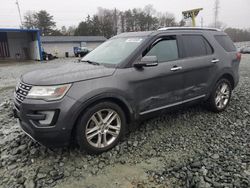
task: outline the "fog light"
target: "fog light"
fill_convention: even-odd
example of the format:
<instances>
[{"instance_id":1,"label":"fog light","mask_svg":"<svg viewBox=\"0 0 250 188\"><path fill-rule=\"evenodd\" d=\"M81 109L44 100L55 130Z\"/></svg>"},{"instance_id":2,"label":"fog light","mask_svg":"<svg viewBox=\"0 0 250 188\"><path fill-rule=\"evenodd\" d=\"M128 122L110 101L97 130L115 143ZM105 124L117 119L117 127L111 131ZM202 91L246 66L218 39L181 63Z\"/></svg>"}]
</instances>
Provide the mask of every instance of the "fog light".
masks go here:
<instances>
[{"instance_id":1,"label":"fog light","mask_svg":"<svg viewBox=\"0 0 250 188\"><path fill-rule=\"evenodd\" d=\"M40 111L37 113L46 115L46 118L43 120L39 120L38 122L42 125L50 125L51 124L54 117L55 111Z\"/></svg>"}]
</instances>

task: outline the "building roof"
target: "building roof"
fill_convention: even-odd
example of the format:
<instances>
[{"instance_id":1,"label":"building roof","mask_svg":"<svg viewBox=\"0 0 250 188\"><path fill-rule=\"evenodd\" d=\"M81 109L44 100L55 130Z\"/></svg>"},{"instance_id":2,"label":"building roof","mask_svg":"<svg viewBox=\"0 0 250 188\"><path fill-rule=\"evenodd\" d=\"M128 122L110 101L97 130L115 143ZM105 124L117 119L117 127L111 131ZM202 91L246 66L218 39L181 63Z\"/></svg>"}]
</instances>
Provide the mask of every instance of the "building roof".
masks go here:
<instances>
[{"instance_id":1,"label":"building roof","mask_svg":"<svg viewBox=\"0 0 250 188\"><path fill-rule=\"evenodd\" d=\"M0 32L37 32L40 30L38 29L28 29L14 28L0 28Z\"/></svg>"},{"instance_id":2,"label":"building roof","mask_svg":"<svg viewBox=\"0 0 250 188\"><path fill-rule=\"evenodd\" d=\"M41 39L42 43L52 43L57 42L55 43L68 42L103 42L107 40L104 36L41 36Z\"/></svg>"}]
</instances>

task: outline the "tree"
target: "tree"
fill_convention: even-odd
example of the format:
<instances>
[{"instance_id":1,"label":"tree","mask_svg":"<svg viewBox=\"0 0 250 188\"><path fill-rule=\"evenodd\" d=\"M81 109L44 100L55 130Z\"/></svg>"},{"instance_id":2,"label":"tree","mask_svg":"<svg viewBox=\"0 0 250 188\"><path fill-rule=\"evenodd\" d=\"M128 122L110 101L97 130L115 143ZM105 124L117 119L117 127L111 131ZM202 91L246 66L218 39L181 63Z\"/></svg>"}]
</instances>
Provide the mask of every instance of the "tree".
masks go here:
<instances>
[{"instance_id":1,"label":"tree","mask_svg":"<svg viewBox=\"0 0 250 188\"><path fill-rule=\"evenodd\" d=\"M72 36L74 35L76 28L75 26L69 26L67 30L67 35Z\"/></svg>"},{"instance_id":2,"label":"tree","mask_svg":"<svg viewBox=\"0 0 250 188\"><path fill-rule=\"evenodd\" d=\"M44 10L42 10L38 12L32 12L30 11L26 12L25 16L24 17L24 27L28 29L32 29L37 28L39 29L42 35L47 35L58 34L59 30L54 30L56 26L56 24L53 19L53 16L49 14L49 13Z\"/></svg>"},{"instance_id":3,"label":"tree","mask_svg":"<svg viewBox=\"0 0 250 188\"><path fill-rule=\"evenodd\" d=\"M245 30L233 28L228 28L224 30L226 31L225 32L229 35L231 39L235 42L250 41L250 32L249 30Z\"/></svg>"},{"instance_id":4,"label":"tree","mask_svg":"<svg viewBox=\"0 0 250 188\"><path fill-rule=\"evenodd\" d=\"M175 20L175 16L173 14L166 12L165 14L159 13L158 14L158 21L159 27L173 27L178 25Z\"/></svg>"},{"instance_id":5,"label":"tree","mask_svg":"<svg viewBox=\"0 0 250 188\"><path fill-rule=\"evenodd\" d=\"M24 16L24 19L23 26L28 29L32 29L36 28L36 20L34 14L35 16L35 12L29 11L27 11Z\"/></svg>"},{"instance_id":6,"label":"tree","mask_svg":"<svg viewBox=\"0 0 250 188\"><path fill-rule=\"evenodd\" d=\"M50 35L55 27L56 25L56 24L53 19L53 16L48 13L47 11L43 10L40 11L35 14L34 15L36 21L36 25L39 30L40 28L40 30L43 36L44 35Z\"/></svg>"},{"instance_id":7,"label":"tree","mask_svg":"<svg viewBox=\"0 0 250 188\"><path fill-rule=\"evenodd\" d=\"M222 31L226 29L226 27L227 27L225 23L219 21L218 20L216 24L215 23L210 24L209 27L214 27L218 29L222 30ZM214 26L216 25L216 27Z\"/></svg>"},{"instance_id":8,"label":"tree","mask_svg":"<svg viewBox=\"0 0 250 188\"><path fill-rule=\"evenodd\" d=\"M156 16L156 11L152 5L147 5L142 9L138 8L130 9L124 11L120 11L116 9L106 9L99 7L97 13L92 16L88 16L84 21L80 22L78 26L75 31L75 35L102 35L109 38L121 32L144 31L154 30L159 28L161 26L169 27L172 26L185 25L185 22L177 23L173 14L169 13L161 13Z\"/></svg>"},{"instance_id":9,"label":"tree","mask_svg":"<svg viewBox=\"0 0 250 188\"><path fill-rule=\"evenodd\" d=\"M64 35L68 35L66 26L62 26L61 29L61 34Z\"/></svg>"},{"instance_id":10,"label":"tree","mask_svg":"<svg viewBox=\"0 0 250 188\"><path fill-rule=\"evenodd\" d=\"M149 4L150 5L146 5L144 8L144 12L146 15L147 29L148 31L154 29L155 29L155 25L157 22L158 21L157 18L156 19L153 15L157 12L156 11L153 7L153 5Z\"/></svg>"},{"instance_id":11,"label":"tree","mask_svg":"<svg viewBox=\"0 0 250 188\"><path fill-rule=\"evenodd\" d=\"M52 30L51 30L49 34L51 36L63 36L62 32L60 31L62 30L56 29Z\"/></svg>"},{"instance_id":12,"label":"tree","mask_svg":"<svg viewBox=\"0 0 250 188\"><path fill-rule=\"evenodd\" d=\"M185 20L183 18L179 23L180 28L181 27L184 27L186 24Z\"/></svg>"}]
</instances>

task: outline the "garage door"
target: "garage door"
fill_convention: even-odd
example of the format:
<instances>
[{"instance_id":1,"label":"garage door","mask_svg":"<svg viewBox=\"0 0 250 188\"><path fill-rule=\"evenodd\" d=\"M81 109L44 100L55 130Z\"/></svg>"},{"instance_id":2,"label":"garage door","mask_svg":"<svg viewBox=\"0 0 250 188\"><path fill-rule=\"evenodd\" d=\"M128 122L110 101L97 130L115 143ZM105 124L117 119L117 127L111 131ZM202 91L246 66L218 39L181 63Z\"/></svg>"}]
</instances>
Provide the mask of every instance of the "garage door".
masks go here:
<instances>
[{"instance_id":1,"label":"garage door","mask_svg":"<svg viewBox=\"0 0 250 188\"><path fill-rule=\"evenodd\" d=\"M0 58L10 57L9 49L8 44L7 37L7 33L5 32L0 32Z\"/></svg>"}]
</instances>

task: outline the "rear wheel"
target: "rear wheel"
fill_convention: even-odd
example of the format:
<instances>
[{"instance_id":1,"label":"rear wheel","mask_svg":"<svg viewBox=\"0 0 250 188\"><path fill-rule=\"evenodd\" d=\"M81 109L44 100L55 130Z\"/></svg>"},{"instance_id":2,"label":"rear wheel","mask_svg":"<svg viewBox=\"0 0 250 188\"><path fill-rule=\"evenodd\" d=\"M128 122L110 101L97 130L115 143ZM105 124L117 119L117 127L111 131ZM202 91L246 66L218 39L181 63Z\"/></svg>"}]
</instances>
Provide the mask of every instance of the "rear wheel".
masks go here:
<instances>
[{"instance_id":1,"label":"rear wheel","mask_svg":"<svg viewBox=\"0 0 250 188\"><path fill-rule=\"evenodd\" d=\"M116 104L111 102L103 102L95 105L89 108L85 111L77 125L77 141L81 149L81 150L85 150L90 153L100 153L108 150L115 146L120 140L124 134L125 130L125 117L124 113L120 107Z\"/></svg>"},{"instance_id":2,"label":"rear wheel","mask_svg":"<svg viewBox=\"0 0 250 188\"><path fill-rule=\"evenodd\" d=\"M231 83L226 79L222 79L218 81L208 101L208 104L211 110L215 112L220 112L224 110L225 110L229 103L231 98L232 88Z\"/></svg>"}]
</instances>

